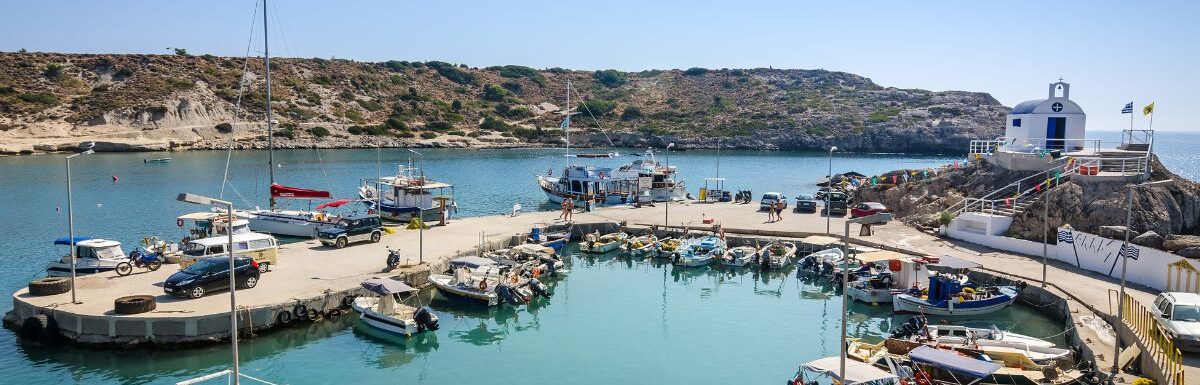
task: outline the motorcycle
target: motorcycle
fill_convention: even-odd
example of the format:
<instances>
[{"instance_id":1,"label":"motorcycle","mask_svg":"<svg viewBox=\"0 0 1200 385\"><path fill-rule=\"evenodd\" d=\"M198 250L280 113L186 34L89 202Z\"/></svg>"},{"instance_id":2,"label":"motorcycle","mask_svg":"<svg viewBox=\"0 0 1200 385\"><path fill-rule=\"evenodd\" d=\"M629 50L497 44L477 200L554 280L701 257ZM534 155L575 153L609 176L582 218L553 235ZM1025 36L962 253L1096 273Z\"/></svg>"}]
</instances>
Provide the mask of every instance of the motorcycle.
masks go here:
<instances>
[{"instance_id":1,"label":"motorcycle","mask_svg":"<svg viewBox=\"0 0 1200 385\"><path fill-rule=\"evenodd\" d=\"M163 261L158 254L142 249L138 249L130 252L128 261L122 262L117 265L115 269L119 276L126 276L132 273L134 267L145 268L151 271L156 271L162 266Z\"/></svg>"},{"instance_id":2,"label":"motorcycle","mask_svg":"<svg viewBox=\"0 0 1200 385\"><path fill-rule=\"evenodd\" d=\"M399 267L401 259L401 255L398 249L394 250L387 246L388 254L386 261L386 267L385 271L391 271Z\"/></svg>"}]
</instances>

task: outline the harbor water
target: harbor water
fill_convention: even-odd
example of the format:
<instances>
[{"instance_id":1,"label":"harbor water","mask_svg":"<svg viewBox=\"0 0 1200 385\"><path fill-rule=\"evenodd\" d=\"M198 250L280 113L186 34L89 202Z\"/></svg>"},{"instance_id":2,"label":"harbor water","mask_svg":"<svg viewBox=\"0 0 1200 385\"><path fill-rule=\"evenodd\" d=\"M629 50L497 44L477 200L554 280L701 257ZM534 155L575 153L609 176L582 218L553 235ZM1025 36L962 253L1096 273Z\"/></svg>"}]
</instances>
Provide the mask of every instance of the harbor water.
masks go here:
<instances>
[{"instance_id":1,"label":"harbor water","mask_svg":"<svg viewBox=\"0 0 1200 385\"><path fill-rule=\"evenodd\" d=\"M573 272L553 285L555 296L527 307L484 309L435 300L432 306L441 319L442 330L408 339L376 334L357 325L353 317L265 333L241 343L243 372L278 383L560 383L567 379L574 383L776 383L791 375L802 361L838 353L839 301L829 291L790 275L761 275L712 269L683 269L615 256L570 258ZM516 202L528 210L542 208L545 200L533 177L551 170L558 174L565 162L559 149L489 150L421 150L423 157L401 149L373 150L277 150L277 179L285 185L331 190L340 198L355 195L359 179L394 174L397 162L424 164L429 177L454 184L461 216L507 213ZM173 200L180 191L219 196L226 162L225 151L171 153L172 163L144 164L141 160L165 154L96 154L72 159L76 233L119 240L128 252L143 236L183 237L173 217L197 208ZM230 354L226 345L179 349L133 349L103 350L70 346L40 346L22 342L8 330L0 332L0 377L7 383L159 384L173 382L227 368ZM0 288L9 294L42 274L47 262L61 252L50 243L67 232L65 173L61 154L0 158L0 211L5 213L0 239L5 248L0 266ZM777 191L789 196L815 190L814 181L828 172L826 153L721 151L719 173L733 190ZM242 207L266 206L267 154L261 151L233 152L225 195ZM948 164L960 157L834 153L833 172L855 171L870 175L901 168L920 169ZM1036 336L1060 334L1062 324L1018 305L973 321ZM1155 150L1175 173L1193 179L1200 175L1200 157L1186 150L1200 143L1200 135L1161 134ZM906 317L892 317L889 307L854 304L849 328L851 335L876 340ZM669 154L693 194L718 172L716 152L694 150ZM620 158L588 161L615 166L634 160L624 148ZM0 310L7 311L12 303L0 300Z\"/></svg>"}]
</instances>

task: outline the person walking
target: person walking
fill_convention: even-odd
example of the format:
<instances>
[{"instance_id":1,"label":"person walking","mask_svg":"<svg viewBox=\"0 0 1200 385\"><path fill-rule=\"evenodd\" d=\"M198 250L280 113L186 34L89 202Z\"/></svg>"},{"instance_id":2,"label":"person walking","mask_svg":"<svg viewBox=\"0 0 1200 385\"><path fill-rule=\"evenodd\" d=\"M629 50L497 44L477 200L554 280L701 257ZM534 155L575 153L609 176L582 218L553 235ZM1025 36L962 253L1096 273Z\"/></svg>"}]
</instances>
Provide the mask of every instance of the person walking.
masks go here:
<instances>
[{"instance_id":1,"label":"person walking","mask_svg":"<svg viewBox=\"0 0 1200 385\"><path fill-rule=\"evenodd\" d=\"M568 208L570 204L570 198L564 198L560 206L560 216L557 218L561 220L566 220L568 216Z\"/></svg>"},{"instance_id":2,"label":"person walking","mask_svg":"<svg viewBox=\"0 0 1200 385\"><path fill-rule=\"evenodd\" d=\"M777 221L781 221L782 219L783 205L784 205L782 199L776 201L773 205L775 208L775 216Z\"/></svg>"},{"instance_id":3,"label":"person walking","mask_svg":"<svg viewBox=\"0 0 1200 385\"><path fill-rule=\"evenodd\" d=\"M573 214L575 206L573 199L568 198L566 202L566 221L571 222L573 219Z\"/></svg>"},{"instance_id":4,"label":"person walking","mask_svg":"<svg viewBox=\"0 0 1200 385\"><path fill-rule=\"evenodd\" d=\"M768 219L767 223L773 223L775 220L774 213L774 209L773 205L772 205L767 208L768 215Z\"/></svg>"}]
</instances>

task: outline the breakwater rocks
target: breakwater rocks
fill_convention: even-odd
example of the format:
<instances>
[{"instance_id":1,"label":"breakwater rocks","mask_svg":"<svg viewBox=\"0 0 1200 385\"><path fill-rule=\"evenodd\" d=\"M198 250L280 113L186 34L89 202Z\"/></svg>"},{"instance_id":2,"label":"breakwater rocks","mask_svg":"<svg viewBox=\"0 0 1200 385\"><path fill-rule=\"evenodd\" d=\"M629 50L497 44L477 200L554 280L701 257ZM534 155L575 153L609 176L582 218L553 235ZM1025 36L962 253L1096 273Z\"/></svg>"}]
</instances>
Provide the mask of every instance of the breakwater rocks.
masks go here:
<instances>
[{"instance_id":1,"label":"breakwater rocks","mask_svg":"<svg viewBox=\"0 0 1200 385\"><path fill-rule=\"evenodd\" d=\"M878 201L893 209L898 218L913 225L935 227L944 219L941 212L959 202L965 197L982 197L994 190L1035 173L1011 171L984 163L973 162L960 168L949 168L932 178L894 185L869 186L858 190L859 201ZM1041 242L1042 237L1043 213L1045 209L1051 231L1065 224L1086 232L1103 234L1111 231L1101 227L1125 224L1127 202L1125 181L1086 181L1067 180L1047 191L1049 202L1041 196L1015 215L1007 235ZM1139 242L1145 245L1159 247L1185 255L1192 253L1200 254L1200 239L1191 236L1200 234L1200 185L1171 172L1153 157L1151 180L1174 180L1173 184L1135 189L1133 194L1132 237L1140 237ZM1048 237L1053 241L1056 237L1052 234Z\"/></svg>"}]
</instances>

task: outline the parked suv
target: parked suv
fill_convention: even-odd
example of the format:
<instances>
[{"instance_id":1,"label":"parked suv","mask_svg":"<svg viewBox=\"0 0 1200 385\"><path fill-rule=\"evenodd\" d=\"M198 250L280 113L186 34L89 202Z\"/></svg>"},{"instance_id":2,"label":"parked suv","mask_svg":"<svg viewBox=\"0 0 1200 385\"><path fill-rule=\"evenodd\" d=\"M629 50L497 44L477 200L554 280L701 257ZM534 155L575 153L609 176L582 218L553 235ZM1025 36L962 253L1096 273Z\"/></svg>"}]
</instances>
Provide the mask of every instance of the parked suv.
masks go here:
<instances>
[{"instance_id":1,"label":"parked suv","mask_svg":"<svg viewBox=\"0 0 1200 385\"><path fill-rule=\"evenodd\" d=\"M760 211L767 210L771 208L774 203L779 202L783 202L783 208L786 209L787 205L787 198L780 193L776 192L766 192L762 197L760 201Z\"/></svg>"},{"instance_id":2,"label":"parked suv","mask_svg":"<svg viewBox=\"0 0 1200 385\"><path fill-rule=\"evenodd\" d=\"M1179 292L1165 292L1158 295L1150 310L1156 320L1165 330L1177 348L1186 351L1200 351L1200 294Z\"/></svg>"},{"instance_id":3,"label":"parked suv","mask_svg":"<svg viewBox=\"0 0 1200 385\"><path fill-rule=\"evenodd\" d=\"M370 241L371 243L379 242L382 236L384 229L378 216L361 216L341 219L336 227L322 230L318 233L318 238L323 245L341 248L352 242Z\"/></svg>"},{"instance_id":4,"label":"parked suv","mask_svg":"<svg viewBox=\"0 0 1200 385\"><path fill-rule=\"evenodd\" d=\"M828 204L825 210L826 215L834 216L832 215L842 216L846 214L847 210L847 195L842 192L835 191L827 193Z\"/></svg>"},{"instance_id":5,"label":"parked suv","mask_svg":"<svg viewBox=\"0 0 1200 385\"><path fill-rule=\"evenodd\" d=\"M217 256L202 259L171 275L163 283L164 292L168 294L196 298L203 297L206 293L229 288L229 256ZM258 263L248 256L236 256L234 261L235 265L235 280L239 288L252 288L256 286L260 276Z\"/></svg>"}]
</instances>

